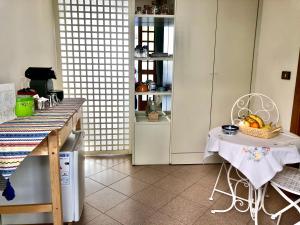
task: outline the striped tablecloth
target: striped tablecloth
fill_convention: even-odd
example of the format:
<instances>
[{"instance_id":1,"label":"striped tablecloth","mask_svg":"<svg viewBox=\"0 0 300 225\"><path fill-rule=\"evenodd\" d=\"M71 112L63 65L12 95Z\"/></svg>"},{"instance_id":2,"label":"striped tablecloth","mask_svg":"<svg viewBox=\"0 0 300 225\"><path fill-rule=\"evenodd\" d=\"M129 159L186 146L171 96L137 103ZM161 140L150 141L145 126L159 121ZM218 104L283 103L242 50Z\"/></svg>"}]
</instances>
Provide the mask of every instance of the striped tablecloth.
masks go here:
<instances>
[{"instance_id":1,"label":"striped tablecloth","mask_svg":"<svg viewBox=\"0 0 300 225\"><path fill-rule=\"evenodd\" d=\"M7 179L14 173L19 165L26 157L30 153L44 140L51 131L61 129L71 116L81 107L84 102L84 99L64 99L63 102L48 110L38 111L32 116L28 117L22 117L0 124L0 175Z\"/></svg>"}]
</instances>

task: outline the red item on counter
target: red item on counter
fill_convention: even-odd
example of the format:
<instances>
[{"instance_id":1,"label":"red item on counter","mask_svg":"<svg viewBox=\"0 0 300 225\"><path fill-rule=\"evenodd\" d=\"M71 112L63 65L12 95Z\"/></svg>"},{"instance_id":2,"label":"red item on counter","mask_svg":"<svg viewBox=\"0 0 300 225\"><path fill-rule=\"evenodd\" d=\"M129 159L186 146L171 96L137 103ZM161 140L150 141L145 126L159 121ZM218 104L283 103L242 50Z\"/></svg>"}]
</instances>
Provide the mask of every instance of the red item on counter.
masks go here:
<instances>
[{"instance_id":1,"label":"red item on counter","mask_svg":"<svg viewBox=\"0 0 300 225\"><path fill-rule=\"evenodd\" d=\"M37 94L37 93L34 89L28 88L25 88L21 89L17 91L17 95L28 95L33 96Z\"/></svg>"}]
</instances>

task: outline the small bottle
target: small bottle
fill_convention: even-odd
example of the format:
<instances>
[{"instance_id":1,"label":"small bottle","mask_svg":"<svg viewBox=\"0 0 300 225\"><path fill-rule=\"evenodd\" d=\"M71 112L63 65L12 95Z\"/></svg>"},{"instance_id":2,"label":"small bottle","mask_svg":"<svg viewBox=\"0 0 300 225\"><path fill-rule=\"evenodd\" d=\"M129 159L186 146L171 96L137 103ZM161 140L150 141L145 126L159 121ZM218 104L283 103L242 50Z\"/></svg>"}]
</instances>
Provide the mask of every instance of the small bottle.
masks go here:
<instances>
[{"instance_id":1,"label":"small bottle","mask_svg":"<svg viewBox=\"0 0 300 225\"><path fill-rule=\"evenodd\" d=\"M160 12L158 4L157 5L156 1L152 1L152 14L160 14Z\"/></svg>"}]
</instances>

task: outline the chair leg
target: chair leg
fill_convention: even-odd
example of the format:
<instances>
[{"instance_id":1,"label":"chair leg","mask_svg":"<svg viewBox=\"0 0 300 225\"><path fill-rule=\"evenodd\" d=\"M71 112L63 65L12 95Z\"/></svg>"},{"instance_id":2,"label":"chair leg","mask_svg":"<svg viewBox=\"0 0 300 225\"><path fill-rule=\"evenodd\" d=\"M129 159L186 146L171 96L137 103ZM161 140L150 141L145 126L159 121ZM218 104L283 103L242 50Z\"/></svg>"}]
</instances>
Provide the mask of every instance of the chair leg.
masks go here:
<instances>
[{"instance_id":1,"label":"chair leg","mask_svg":"<svg viewBox=\"0 0 300 225\"><path fill-rule=\"evenodd\" d=\"M278 225L280 224L282 214L281 213L278 217L277 224Z\"/></svg>"},{"instance_id":2,"label":"chair leg","mask_svg":"<svg viewBox=\"0 0 300 225\"><path fill-rule=\"evenodd\" d=\"M272 184L272 185L277 192L289 203L290 203L290 204L276 213L271 216L272 219L277 219L275 218L279 217L279 220L277 224L279 224L280 220L280 218L282 214L283 213L293 207L295 207L298 211L300 214L300 206L299 208L298 203L300 203L300 198L294 202L295 201L293 201L285 195L283 191L275 185Z\"/></svg>"}]
</instances>

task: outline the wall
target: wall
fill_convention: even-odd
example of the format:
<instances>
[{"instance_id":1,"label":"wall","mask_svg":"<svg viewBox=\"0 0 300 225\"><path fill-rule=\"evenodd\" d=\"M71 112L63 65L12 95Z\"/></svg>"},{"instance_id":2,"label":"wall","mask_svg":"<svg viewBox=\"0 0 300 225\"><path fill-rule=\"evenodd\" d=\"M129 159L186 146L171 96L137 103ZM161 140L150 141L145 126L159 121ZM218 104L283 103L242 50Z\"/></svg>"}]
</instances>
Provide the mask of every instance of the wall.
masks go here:
<instances>
[{"instance_id":1,"label":"wall","mask_svg":"<svg viewBox=\"0 0 300 225\"><path fill-rule=\"evenodd\" d=\"M261 25L258 38L257 63L255 78L253 81L253 89L254 91L263 93L271 97L276 103L280 112L282 126L289 131L291 118L295 85L297 71L297 67L300 45L300 0L262 0L262 6ZM281 80L281 71L285 70L291 71L291 80Z\"/></svg>"},{"instance_id":2,"label":"wall","mask_svg":"<svg viewBox=\"0 0 300 225\"><path fill-rule=\"evenodd\" d=\"M26 84L24 76L24 72L28 66L52 67L56 69L56 61L55 24L52 1L50 0L0 0L0 25L1 29L0 36L0 83L5 83L12 82L16 84L16 88L18 89L25 86ZM55 82L56 88L61 88L61 82Z\"/></svg>"}]
</instances>

